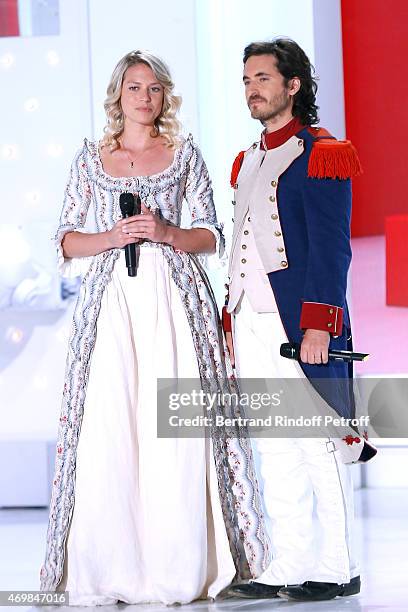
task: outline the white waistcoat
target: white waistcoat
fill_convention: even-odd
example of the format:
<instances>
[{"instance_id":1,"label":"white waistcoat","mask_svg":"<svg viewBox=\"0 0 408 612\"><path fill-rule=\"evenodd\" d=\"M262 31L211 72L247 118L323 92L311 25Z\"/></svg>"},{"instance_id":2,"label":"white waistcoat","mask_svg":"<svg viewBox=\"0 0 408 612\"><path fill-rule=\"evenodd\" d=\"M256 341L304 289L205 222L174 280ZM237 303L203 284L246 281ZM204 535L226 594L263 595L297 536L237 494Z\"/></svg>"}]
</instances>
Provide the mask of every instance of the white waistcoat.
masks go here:
<instances>
[{"instance_id":1,"label":"white waistcoat","mask_svg":"<svg viewBox=\"0 0 408 612\"><path fill-rule=\"evenodd\" d=\"M229 297L228 309L230 313L236 306L244 289L252 306L259 312L276 312L276 305L271 288L270 297L263 282L269 272L286 269L289 265L280 223L277 198L277 190L279 177L304 150L303 140L293 136L280 146L266 151L260 149L259 142L246 152L235 189L235 218L229 269ZM246 257L242 251L250 249L251 257ZM242 249L242 244L246 244L246 249ZM248 244L249 237L254 240ZM245 230L251 232L244 235ZM243 258L248 261L242 263ZM251 221L247 221L249 215Z\"/></svg>"},{"instance_id":2,"label":"white waistcoat","mask_svg":"<svg viewBox=\"0 0 408 612\"><path fill-rule=\"evenodd\" d=\"M227 309L229 313L235 309L244 291L245 292L253 310L260 313L271 312L277 312L277 307L273 292L259 254L256 244L252 227L253 224L250 216L247 212L244 222L241 233L236 245L237 271L233 276L229 288L229 300Z\"/></svg>"}]
</instances>

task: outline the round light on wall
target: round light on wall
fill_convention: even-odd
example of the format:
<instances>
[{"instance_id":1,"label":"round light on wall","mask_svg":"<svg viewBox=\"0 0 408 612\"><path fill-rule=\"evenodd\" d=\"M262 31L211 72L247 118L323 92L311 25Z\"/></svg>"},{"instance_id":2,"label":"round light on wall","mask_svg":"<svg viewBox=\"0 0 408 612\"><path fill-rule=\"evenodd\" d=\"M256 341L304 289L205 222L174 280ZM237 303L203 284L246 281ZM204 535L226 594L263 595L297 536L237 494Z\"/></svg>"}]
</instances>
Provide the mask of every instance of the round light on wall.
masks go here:
<instances>
[{"instance_id":1,"label":"round light on wall","mask_svg":"<svg viewBox=\"0 0 408 612\"><path fill-rule=\"evenodd\" d=\"M13 144L4 144L1 150L1 155L3 159L10 160L17 159L19 151L17 145Z\"/></svg>"},{"instance_id":2,"label":"round light on wall","mask_svg":"<svg viewBox=\"0 0 408 612\"><path fill-rule=\"evenodd\" d=\"M14 344L19 344L23 339L24 335L23 331L19 328L12 326L11 326L7 329L6 334L6 339L10 342Z\"/></svg>"},{"instance_id":3,"label":"round light on wall","mask_svg":"<svg viewBox=\"0 0 408 612\"><path fill-rule=\"evenodd\" d=\"M13 277L17 267L29 260L31 256L31 250L19 226L5 224L0 227L0 280L8 279L6 284L14 285Z\"/></svg>"},{"instance_id":4,"label":"round light on wall","mask_svg":"<svg viewBox=\"0 0 408 612\"><path fill-rule=\"evenodd\" d=\"M39 100L36 98L30 98L25 101L24 105L24 109L28 112L33 112L39 109Z\"/></svg>"},{"instance_id":5,"label":"round light on wall","mask_svg":"<svg viewBox=\"0 0 408 612\"><path fill-rule=\"evenodd\" d=\"M4 53L0 58L0 66L5 69L8 69L12 67L12 66L15 62L15 57L10 53Z\"/></svg>"},{"instance_id":6,"label":"round light on wall","mask_svg":"<svg viewBox=\"0 0 408 612\"><path fill-rule=\"evenodd\" d=\"M44 375L35 375L33 379L33 383L35 388L39 390L44 390L47 388L48 384L48 380L46 376Z\"/></svg>"},{"instance_id":7,"label":"round light on wall","mask_svg":"<svg viewBox=\"0 0 408 612\"><path fill-rule=\"evenodd\" d=\"M53 50L51 50L47 53L46 58L46 59L49 65L51 66L55 66L59 64L60 62L60 58L57 52Z\"/></svg>"},{"instance_id":8,"label":"round light on wall","mask_svg":"<svg viewBox=\"0 0 408 612\"><path fill-rule=\"evenodd\" d=\"M33 192L27 192L26 195L26 199L29 204L33 205L37 205L41 200L41 195L40 193L36 191L31 191Z\"/></svg>"},{"instance_id":9,"label":"round light on wall","mask_svg":"<svg viewBox=\"0 0 408 612\"><path fill-rule=\"evenodd\" d=\"M46 146L47 154L51 157L52 157L56 158L61 156L63 152L63 148L61 144L51 143Z\"/></svg>"},{"instance_id":10,"label":"round light on wall","mask_svg":"<svg viewBox=\"0 0 408 612\"><path fill-rule=\"evenodd\" d=\"M58 341L62 343L64 343L68 341L68 331L66 328L62 327L55 332L55 336Z\"/></svg>"}]
</instances>

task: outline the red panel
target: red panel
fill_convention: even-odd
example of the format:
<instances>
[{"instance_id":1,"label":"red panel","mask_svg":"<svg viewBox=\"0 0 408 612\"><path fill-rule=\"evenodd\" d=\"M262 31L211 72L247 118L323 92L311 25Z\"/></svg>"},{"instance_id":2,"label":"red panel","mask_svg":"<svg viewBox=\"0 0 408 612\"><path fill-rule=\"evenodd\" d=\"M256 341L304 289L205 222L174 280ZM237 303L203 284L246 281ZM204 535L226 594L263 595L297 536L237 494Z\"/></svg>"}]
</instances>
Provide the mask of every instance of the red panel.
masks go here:
<instances>
[{"instance_id":1,"label":"red panel","mask_svg":"<svg viewBox=\"0 0 408 612\"><path fill-rule=\"evenodd\" d=\"M19 36L18 8L18 0L0 0L0 36L3 37Z\"/></svg>"},{"instance_id":2,"label":"red panel","mask_svg":"<svg viewBox=\"0 0 408 612\"><path fill-rule=\"evenodd\" d=\"M408 215L395 215L386 218L386 301L387 305L402 306L408 306Z\"/></svg>"},{"instance_id":3,"label":"red panel","mask_svg":"<svg viewBox=\"0 0 408 612\"><path fill-rule=\"evenodd\" d=\"M364 173L353 181L353 212L352 231L354 236L364 236L384 233L384 222L387 215L408 212L408 166L405 146L408 136L408 84L406 62L408 55L408 0L394 0L387 2L380 0L342 0L342 15L346 126L347 137L351 140L358 150Z\"/></svg>"}]
</instances>

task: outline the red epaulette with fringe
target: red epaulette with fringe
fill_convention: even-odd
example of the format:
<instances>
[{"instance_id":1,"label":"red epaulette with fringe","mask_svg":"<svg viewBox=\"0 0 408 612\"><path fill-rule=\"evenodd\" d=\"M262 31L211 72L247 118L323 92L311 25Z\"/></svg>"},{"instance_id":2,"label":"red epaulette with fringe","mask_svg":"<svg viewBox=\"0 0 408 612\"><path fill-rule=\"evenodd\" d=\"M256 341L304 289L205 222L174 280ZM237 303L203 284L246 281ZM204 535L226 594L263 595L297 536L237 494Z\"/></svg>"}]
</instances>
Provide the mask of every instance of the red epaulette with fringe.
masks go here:
<instances>
[{"instance_id":1,"label":"red epaulette with fringe","mask_svg":"<svg viewBox=\"0 0 408 612\"><path fill-rule=\"evenodd\" d=\"M232 166L231 173L230 181L231 187L235 188L236 183L237 179L239 173L243 162L244 156L246 151L241 151L236 157L234 161Z\"/></svg>"},{"instance_id":2,"label":"red epaulette with fringe","mask_svg":"<svg viewBox=\"0 0 408 612\"><path fill-rule=\"evenodd\" d=\"M329 178L348 179L363 173L356 149L349 140L340 141L335 139L325 128L309 127L308 131L315 138L312 148L308 165L308 176L312 178Z\"/></svg>"}]
</instances>

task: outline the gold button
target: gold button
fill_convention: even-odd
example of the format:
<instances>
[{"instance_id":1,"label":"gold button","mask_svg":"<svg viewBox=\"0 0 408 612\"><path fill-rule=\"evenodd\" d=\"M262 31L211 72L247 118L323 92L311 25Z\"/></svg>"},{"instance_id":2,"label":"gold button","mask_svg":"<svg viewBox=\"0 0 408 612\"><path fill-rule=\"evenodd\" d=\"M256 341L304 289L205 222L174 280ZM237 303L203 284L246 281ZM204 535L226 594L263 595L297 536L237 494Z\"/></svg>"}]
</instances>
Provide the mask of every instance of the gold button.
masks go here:
<instances>
[{"instance_id":1,"label":"gold button","mask_svg":"<svg viewBox=\"0 0 408 612\"><path fill-rule=\"evenodd\" d=\"M288 265L287 261L283 260L282 262L281 260L281 267L286 268Z\"/></svg>"},{"instance_id":2,"label":"gold button","mask_svg":"<svg viewBox=\"0 0 408 612\"><path fill-rule=\"evenodd\" d=\"M329 309L329 314L333 314L334 313L334 309L332 308Z\"/></svg>"},{"instance_id":3,"label":"gold button","mask_svg":"<svg viewBox=\"0 0 408 612\"><path fill-rule=\"evenodd\" d=\"M245 264L247 260L244 258L240 260L242 261L241 262L244 264Z\"/></svg>"},{"instance_id":4,"label":"gold button","mask_svg":"<svg viewBox=\"0 0 408 612\"><path fill-rule=\"evenodd\" d=\"M272 214L271 217L273 220L277 220L278 219L278 215L276 214Z\"/></svg>"},{"instance_id":5,"label":"gold button","mask_svg":"<svg viewBox=\"0 0 408 612\"><path fill-rule=\"evenodd\" d=\"M248 229L247 231L246 229L244 232L244 235L248 235L249 233Z\"/></svg>"},{"instance_id":6,"label":"gold button","mask_svg":"<svg viewBox=\"0 0 408 612\"><path fill-rule=\"evenodd\" d=\"M331 328L333 325L330 321L327 325L327 327Z\"/></svg>"},{"instance_id":7,"label":"gold button","mask_svg":"<svg viewBox=\"0 0 408 612\"><path fill-rule=\"evenodd\" d=\"M298 140L298 145L300 148L303 144L303 140Z\"/></svg>"},{"instance_id":8,"label":"gold button","mask_svg":"<svg viewBox=\"0 0 408 612\"><path fill-rule=\"evenodd\" d=\"M245 273L241 273L240 275L242 278L245 277Z\"/></svg>"},{"instance_id":9,"label":"gold button","mask_svg":"<svg viewBox=\"0 0 408 612\"><path fill-rule=\"evenodd\" d=\"M274 234L277 238L278 237L282 235L280 231L275 231Z\"/></svg>"},{"instance_id":10,"label":"gold button","mask_svg":"<svg viewBox=\"0 0 408 612\"><path fill-rule=\"evenodd\" d=\"M245 250L247 247L246 243L245 245L244 243L242 246L242 250L243 248Z\"/></svg>"},{"instance_id":11,"label":"gold button","mask_svg":"<svg viewBox=\"0 0 408 612\"><path fill-rule=\"evenodd\" d=\"M284 248L283 247L279 247L278 246L277 251L280 253L284 252Z\"/></svg>"},{"instance_id":12,"label":"gold button","mask_svg":"<svg viewBox=\"0 0 408 612\"><path fill-rule=\"evenodd\" d=\"M275 196L271 195L269 198L269 199L271 202L275 202L276 199Z\"/></svg>"},{"instance_id":13,"label":"gold button","mask_svg":"<svg viewBox=\"0 0 408 612\"><path fill-rule=\"evenodd\" d=\"M272 187L276 187L277 183L274 179L272 182L271 180L271 185Z\"/></svg>"}]
</instances>

